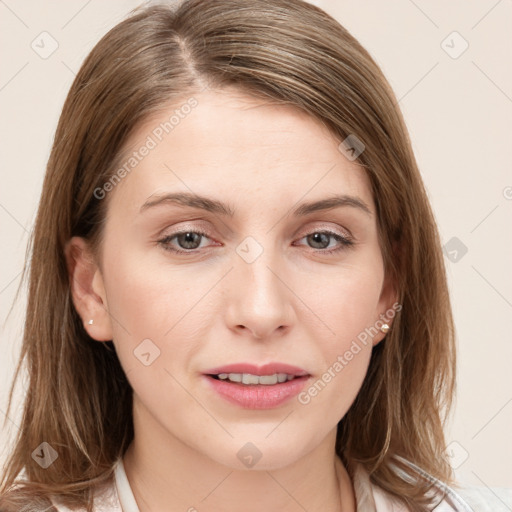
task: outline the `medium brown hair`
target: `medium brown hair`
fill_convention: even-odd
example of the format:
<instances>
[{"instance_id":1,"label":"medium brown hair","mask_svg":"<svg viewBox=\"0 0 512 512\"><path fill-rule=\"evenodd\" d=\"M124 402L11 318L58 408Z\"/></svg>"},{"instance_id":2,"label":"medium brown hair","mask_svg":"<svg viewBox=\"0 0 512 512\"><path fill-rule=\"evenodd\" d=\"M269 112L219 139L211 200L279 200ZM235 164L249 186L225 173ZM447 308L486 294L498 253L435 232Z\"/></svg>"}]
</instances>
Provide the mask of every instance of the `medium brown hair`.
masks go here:
<instances>
[{"instance_id":1,"label":"medium brown hair","mask_svg":"<svg viewBox=\"0 0 512 512\"><path fill-rule=\"evenodd\" d=\"M123 455L133 437L131 390L111 342L96 343L88 336L72 303L64 246L72 236L83 236L99 248L107 203L95 197L94 191L112 178L128 137L142 122L179 99L199 92L207 84L215 88L230 86L268 101L294 106L321 121L341 141L352 134L364 143L365 149L356 161L368 172L377 213L379 237L386 274L394 278L401 308L387 337L373 349L368 373L356 400L338 426L336 450L349 469L353 461L363 464L373 482L399 498L415 511L430 510L427 497L429 478L410 481L401 477L399 469L411 475L411 469L394 458L400 455L447 484L454 480L445 453L443 426L454 392L455 356L454 329L439 235L396 98L377 64L347 30L319 8L300 0L188 0L176 6L156 5L140 8L106 34L87 57L73 83L63 107L48 165L30 248L28 300L22 350L9 400L10 411L14 387L24 363L29 379L21 426L3 477L0 498L1 510L20 510L21 506L55 494L68 505L91 506L93 486L112 479L114 462ZM45 440L60 454L48 469L41 468L30 455ZM12 493L13 482L24 467L27 482Z\"/></svg>"}]
</instances>

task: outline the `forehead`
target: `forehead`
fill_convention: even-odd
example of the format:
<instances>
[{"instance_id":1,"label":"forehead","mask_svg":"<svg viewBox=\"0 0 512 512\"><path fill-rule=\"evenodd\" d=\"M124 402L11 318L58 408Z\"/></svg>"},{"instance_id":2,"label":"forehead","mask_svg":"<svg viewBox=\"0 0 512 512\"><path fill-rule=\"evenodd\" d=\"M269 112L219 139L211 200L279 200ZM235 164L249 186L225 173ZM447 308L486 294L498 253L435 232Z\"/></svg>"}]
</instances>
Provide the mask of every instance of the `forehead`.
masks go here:
<instances>
[{"instance_id":1,"label":"forehead","mask_svg":"<svg viewBox=\"0 0 512 512\"><path fill-rule=\"evenodd\" d=\"M277 104L250 96L238 90L230 88L203 92L184 97L163 108L136 128L125 145L121 163L128 171L112 193L114 201L129 197L131 204L141 206L150 195L171 190L230 197L232 204L252 198L257 201L261 194L267 203L295 202L305 195L312 197L327 193L357 194L369 205L373 204L368 178L364 169L355 162L350 162L338 148L340 142L321 121L293 106Z\"/></svg>"}]
</instances>

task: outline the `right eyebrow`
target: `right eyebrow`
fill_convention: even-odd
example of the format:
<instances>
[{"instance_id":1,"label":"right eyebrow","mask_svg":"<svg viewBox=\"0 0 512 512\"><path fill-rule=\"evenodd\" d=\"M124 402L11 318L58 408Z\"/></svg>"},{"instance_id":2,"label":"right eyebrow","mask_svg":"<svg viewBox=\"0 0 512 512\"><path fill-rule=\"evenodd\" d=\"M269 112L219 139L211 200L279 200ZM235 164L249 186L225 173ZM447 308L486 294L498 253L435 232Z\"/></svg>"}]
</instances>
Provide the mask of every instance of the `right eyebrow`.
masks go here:
<instances>
[{"instance_id":1,"label":"right eyebrow","mask_svg":"<svg viewBox=\"0 0 512 512\"><path fill-rule=\"evenodd\" d=\"M189 193L182 192L180 193L169 193L162 195L150 196L140 209L141 213L150 208L165 204L176 204L204 210L221 215L232 217L234 216L234 209L227 205L217 200Z\"/></svg>"}]
</instances>

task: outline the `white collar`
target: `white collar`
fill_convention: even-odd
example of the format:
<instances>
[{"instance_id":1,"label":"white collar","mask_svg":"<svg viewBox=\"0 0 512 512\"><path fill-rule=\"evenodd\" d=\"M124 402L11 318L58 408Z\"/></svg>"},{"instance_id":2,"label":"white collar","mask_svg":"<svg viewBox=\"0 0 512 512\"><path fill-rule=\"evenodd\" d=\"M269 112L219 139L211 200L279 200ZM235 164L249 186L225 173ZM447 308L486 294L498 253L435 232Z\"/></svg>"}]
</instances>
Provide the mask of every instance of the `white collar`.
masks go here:
<instances>
[{"instance_id":1,"label":"white collar","mask_svg":"<svg viewBox=\"0 0 512 512\"><path fill-rule=\"evenodd\" d=\"M123 512L140 512L131 488L123 464L122 458L119 458L115 467L115 481L119 499Z\"/></svg>"}]
</instances>

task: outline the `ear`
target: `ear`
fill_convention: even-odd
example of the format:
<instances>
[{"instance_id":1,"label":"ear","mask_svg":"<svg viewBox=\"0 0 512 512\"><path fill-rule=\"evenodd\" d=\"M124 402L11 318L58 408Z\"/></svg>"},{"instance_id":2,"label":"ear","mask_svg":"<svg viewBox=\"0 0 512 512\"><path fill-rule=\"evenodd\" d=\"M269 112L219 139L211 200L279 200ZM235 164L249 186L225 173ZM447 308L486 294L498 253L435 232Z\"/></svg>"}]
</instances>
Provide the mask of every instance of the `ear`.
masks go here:
<instances>
[{"instance_id":1,"label":"ear","mask_svg":"<svg viewBox=\"0 0 512 512\"><path fill-rule=\"evenodd\" d=\"M102 275L88 243L83 237L72 237L65 246L65 254L73 303L90 337L98 341L112 341L112 326L108 308L107 299Z\"/></svg>"},{"instance_id":2,"label":"ear","mask_svg":"<svg viewBox=\"0 0 512 512\"><path fill-rule=\"evenodd\" d=\"M390 328L392 330L393 319L403 307L398 302L398 296L395 279L388 273L385 277L376 313L375 326L379 329L377 334L373 337L372 344L374 347L388 334L380 330L383 324L387 324Z\"/></svg>"}]
</instances>

